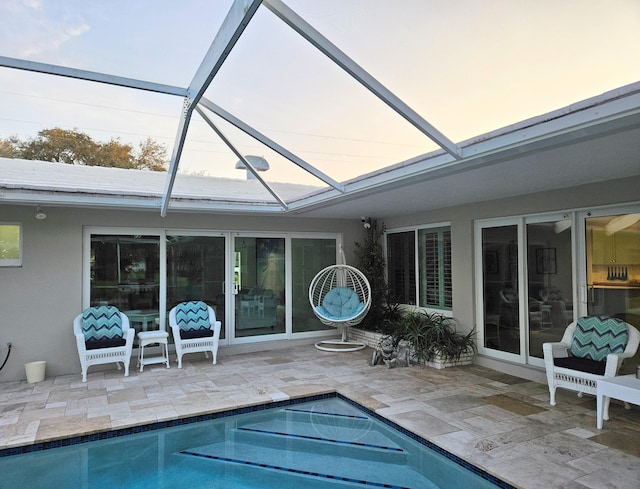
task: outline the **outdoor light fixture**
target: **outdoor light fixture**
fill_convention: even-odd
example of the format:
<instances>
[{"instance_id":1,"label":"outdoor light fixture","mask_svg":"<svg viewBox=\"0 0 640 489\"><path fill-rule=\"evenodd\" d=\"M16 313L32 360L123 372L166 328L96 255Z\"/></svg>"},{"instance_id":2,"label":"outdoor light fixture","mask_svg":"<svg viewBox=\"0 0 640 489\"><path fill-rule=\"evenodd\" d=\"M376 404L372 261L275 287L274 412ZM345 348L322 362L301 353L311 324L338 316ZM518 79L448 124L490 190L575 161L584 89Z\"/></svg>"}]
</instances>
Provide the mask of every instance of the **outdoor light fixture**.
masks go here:
<instances>
[{"instance_id":1,"label":"outdoor light fixture","mask_svg":"<svg viewBox=\"0 0 640 489\"><path fill-rule=\"evenodd\" d=\"M35 217L38 220L43 220L47 218L47 215L39 206L36 208Z\"/></svg>"},{"instance_id":2,"label":"outdoor light fixture","mask_svg":"<svg viewBox=\"0 0 640 489\"><path fill-rule=\"evenodd\" d=\"M362 218L361 216L361 222L363 223L363 227L366 229L370 229L371 227L370 219L367 218L363 216Z\"/></svg>"}]
</instances>

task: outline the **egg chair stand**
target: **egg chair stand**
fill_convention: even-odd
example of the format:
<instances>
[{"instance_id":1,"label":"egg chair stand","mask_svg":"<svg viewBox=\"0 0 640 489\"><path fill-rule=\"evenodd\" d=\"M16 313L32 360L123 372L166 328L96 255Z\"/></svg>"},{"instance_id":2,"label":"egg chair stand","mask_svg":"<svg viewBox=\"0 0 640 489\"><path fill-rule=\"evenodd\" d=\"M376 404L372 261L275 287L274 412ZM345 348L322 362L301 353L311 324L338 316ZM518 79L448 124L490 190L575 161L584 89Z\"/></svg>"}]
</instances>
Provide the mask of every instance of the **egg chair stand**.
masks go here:
<instances>
[{"instance_id":1,"label":"egg chair stand","mask_svg":"<svg viewBox=\"0 0 640 489\"><path fill-rule=\"evenodd\" d=\"M368 312L371 304L371 289L368 279L360 270L345 264L338 264L327 267L319 272L313 279L309 288L309 300L315 315L323 324L335 327L341 332L341 340L323 340L316 343L315 347L320 350L334 352L344 352L361 350L367 346L365 343L348 340L348 327L358 325Z\"/></svg>"}]
</instances>

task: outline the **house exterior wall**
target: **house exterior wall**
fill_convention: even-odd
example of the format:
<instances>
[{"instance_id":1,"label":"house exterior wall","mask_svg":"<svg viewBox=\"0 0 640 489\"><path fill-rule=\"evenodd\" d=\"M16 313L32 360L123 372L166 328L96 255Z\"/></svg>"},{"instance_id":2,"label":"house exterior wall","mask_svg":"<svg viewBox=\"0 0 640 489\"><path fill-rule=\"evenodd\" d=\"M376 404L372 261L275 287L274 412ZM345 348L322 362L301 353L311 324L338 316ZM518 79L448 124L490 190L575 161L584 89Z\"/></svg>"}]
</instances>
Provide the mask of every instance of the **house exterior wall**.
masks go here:
<instances>
[{"instance_id":1,"label":"house exterior wall","mask_svg":"<svg viewBox=\"0 0 640 489\"><path fill-rule=\"evenodd\" d=\"M152 229L211 230L223 231L314 232L343 233L345 254L348 263L352 263L354 242L364 238L364 230L359 220L314 220L306 218L198 214L181 214L170 211L165 218L160 217L159 212L134 212L122 210L96 210L77 208L44 206L48 217L44 220L35 220L35 206L0 205L0 222L20 222L23 226L23 263L21 267L0 267L0 345L12 342L12 351L7 363L0 373L0 382L26 379L24 363L44 359L47 363L47 376L77 373L80 381L80 366L72 328L73 318L82 311L82 272L83 230L84 226L130 227L133 234L140 228ZM5 349L0 349L0 363L4 360ZM131 367L135 368L133 358Z\"/></svg>"},{"instance_id":2,"label":"house exterior wall","mask_svg":"<svg viewBox=\"0 0 640 489\"><path fill-rule=\"evenodd\" d=\"M47 220L35 220L33 206L0 205L0 221L19 222L23 224L23 266L18 268L0 268L0 345L11 341L13 349L8 362L0 373L0 382L25 379L24 363L37 360L47 360L47 375L81 373L72 328L72 320L82 309L82 251L84 226L129 227L134 231L140 228L186 229L191 230L313 232L343 233L347 263L353 263L354 242L364 239L364 232L359 219L347 220L314 219L284 216L253 216L169 213L164 219L157 212L136 212L121 210L95 210L78 208L46 206ZM586 208L639 201L640 176L639 176L591 185L448 208L421 213L384 218L375 216L389 228L399 228L447 221L451 223L452 240L453 314L467 330L475 326L474 254L474 220ZM533 368L504 363L488 358L478 357L476 362L504 371L536 380L543 380L542 373Z\"/></svg>"},{"instance_id":3,"label":"house exterior wall","mask_svg":"<svg viewBox=\"0 0 640 489\"><path fill-rule=\"evenodd\" d=\"M447 221L451 223L453 304L452 314L468 332L476 326L475 311L474 240L474 224L476 220L568 210L581 209L640 201L640 177L621 179L567 189L537 193L505 199L484 202L403 216L397 216L383 220L387 228L400 228ZM477 357L475 362L486 366L534 380L545 382L544 371L532 367L515 365L488 358Z\"/></svg>"}]
</instances>

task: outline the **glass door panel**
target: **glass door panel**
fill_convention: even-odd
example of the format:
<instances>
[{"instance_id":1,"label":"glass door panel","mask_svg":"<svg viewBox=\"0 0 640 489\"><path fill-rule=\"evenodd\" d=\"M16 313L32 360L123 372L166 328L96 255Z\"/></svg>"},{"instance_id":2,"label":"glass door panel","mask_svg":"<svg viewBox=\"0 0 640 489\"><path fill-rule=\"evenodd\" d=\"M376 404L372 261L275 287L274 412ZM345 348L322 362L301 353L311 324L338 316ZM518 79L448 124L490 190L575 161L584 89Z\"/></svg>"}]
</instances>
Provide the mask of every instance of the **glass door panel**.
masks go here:
<instances>
[{"instance_id":1,"label":"glass door panel","mask_svg":"<svg viewBox=\"0 0 640 489\"><path fill-rule=\"evenodd\" d=\"M292 238L291 242L292 264L292 279L293 285L291 290L292 304L292 317L293 333L331 329L335 328L324 325L316 316L311 307L308 296L309 287L314 277L324 268L336 263L336 240L319 238Z\"/></svg>"},{"instance_id":2,"label":"glass door panel","mask_svg":"<svg viewBox=\"0 0 640 489\"><path fill-rule=\"evenodd\" d=\"M572 242L571 220L533 223L527 224L527 268L529 352L530 357L543 358L542 343L560 340L567 326L573 319Z\"/></svg>"},{"instance_id":3,"label":"glass door panel","mask_svg":"<svg viewBox=\"0 0 640 489\"><path fill-rule=\"evenodd\" d=\"M237 236L234 241L235 262L234 271L237 275L236 282L238 286L234 294L235 304L235 338L244 337L285 333L285 238Z\"/></svg>"},{"instance_id":4,"label":"glass door panel","mask_svg":"<svg viewBox=\"0 0 640 489\"><path fill-rule=\"evenodd\" d=\"M131 325L136 332L158 329L159 314L160 252L160 236L92 234L90 256L90 305L112 305L117 307L128 316Z\"/></svg>"},{"instance_id":5,"label":"glass door panel","mask_svg":"<svg viewBox=\"0 0 640 489\"><path fill-rule=\"evenodd\" d=\"M587 217L585 222L587 269L587 311L589 315L606 315L618 317L640 329L640 213L592 217Z\"/></svg>"},{"instance_id":6,"label":"glass door panel","mask_svg":"<svg viewBox=\"0 0 640 489\"><path fill-rule=\"evenodd\" d=\"M517 225L482 228L483 291L484 303L484 347L497 350L516 354L520 354L520 331L518 285L518 229Z\"/></svg>"},{"instance_id":7,"label":"glass door panel","mask_svg":"<svg viewBox=\"0 0 640 489\"><path fill-rule=\"evenodd\" d=\"M202 300L214 309L217 320L225 321L225 295L224 287L225 265L225 238L220 236L183 236L167 235L166 242L167 272L167 309L169 310L177 304L184 301ZM223 325L220 335L221 339L225 337L225 329Z\"/></svg>"}]
</instances>

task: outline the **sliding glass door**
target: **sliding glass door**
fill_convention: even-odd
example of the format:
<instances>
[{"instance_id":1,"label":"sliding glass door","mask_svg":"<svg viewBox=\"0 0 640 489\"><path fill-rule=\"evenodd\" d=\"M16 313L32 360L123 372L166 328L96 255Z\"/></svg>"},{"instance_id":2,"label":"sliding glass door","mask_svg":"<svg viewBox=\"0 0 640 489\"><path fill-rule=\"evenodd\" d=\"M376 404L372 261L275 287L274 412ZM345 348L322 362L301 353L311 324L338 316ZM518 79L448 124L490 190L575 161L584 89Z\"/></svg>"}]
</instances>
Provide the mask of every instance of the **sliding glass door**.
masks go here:
<instances>
[{"instance_id":1,"label":"sliding glass door","mask_svg":"<svg viewBox=\"0 0 640 489\"><path fill-rule=\"evenodd\" d=\"M640 213L609 213L605 215L586 216L585 221L587 301L588 314L602 314L621 318L640 329Z\"/></svg>"},{"instance_id":2,"label":"sliding glass door","mask_svg":"<svg viewBox=\"0 0 640 489\"><path fill-rule=\"evenodd\" d=\"M276 237L236 236L234 242L234 273L236 285L234 292L234 309L235 313L234 334L236 338L253 336L270 335L285 333L285 292L286 286L285 263L285 237Z\"/></svg>"},{"instance_id":3,"label":"sliding glass door","mask_svg":"<svg viewBox=\"0 0 640 489\"><path fill-rule=\"evenodd\" d=\"M572 233L572 220L568 217L563 216L558 219L534 220L527 219L526 226L527 255L526 259L527 295L528 353L530 358L543 359L542 343L558 341L562 338L567 325L573 320L574 313Z\"/></svg>"},{"instance_id":4,"label":"sliding glass door","mask_svg":"<svg viewBox=\"0 0 640 489\"><path fill-rule=\"evenodd\" d=\"M168 311L180 302L196 300L205 302L213 308L217 319L224 321L225 317L225 236L205 236L166 234L166 261L167 265L166 306ZM224 327L221 331L220 339L225 338Z\"/></svg>"},{"instance_id":5,"label":"sliding glass door","mask_svg":"<svg viewBox=\"0 0 640 489\"><path fill-rule=\"evenodd\" d=\"M574 269L572 232L573 222L570 215L548 215L550 216L496 220L478 224L477 229L480 266L477 270L482 300L478 305L478 316L481 320L480 351L491 356L518 362L542 365L542 343L560 340L566 327L574 317L574 289L573 285Z\"/></svg>"}]
</instances>

